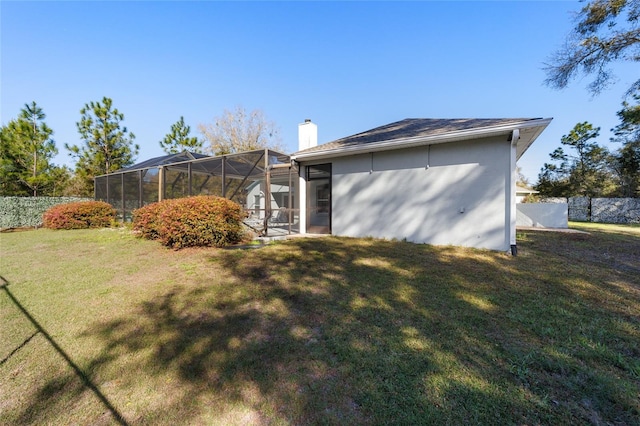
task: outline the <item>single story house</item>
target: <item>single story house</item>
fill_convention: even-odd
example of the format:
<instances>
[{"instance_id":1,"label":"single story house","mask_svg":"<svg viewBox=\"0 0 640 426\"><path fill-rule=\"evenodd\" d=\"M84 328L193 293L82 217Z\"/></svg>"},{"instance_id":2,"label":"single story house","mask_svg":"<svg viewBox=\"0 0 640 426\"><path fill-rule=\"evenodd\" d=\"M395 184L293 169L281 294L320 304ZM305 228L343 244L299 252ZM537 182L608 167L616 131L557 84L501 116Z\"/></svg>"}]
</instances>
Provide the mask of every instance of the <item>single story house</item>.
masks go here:
<instances>
[{"instance_id":1,"label":"single story house","mask_svg":"<svg viewBox=\"0 0 640 426\"><path fill-rule=\"evenodd\" d=\"M291 155L263 149L219 156L210 156L185 152L154 158L118 171L95 178L95 198L113 204L121 220L131 220L132 211L152 202L195 195L217 195L231 199L245 207L248 214L246 224L260 235L273 236L296 233L396 239L439 245L456 245L516 252L516 162L547 126L552 119L533 118L529 119L406 119L321 145L317 145L317 126L309 120L299 125L299 151Z\"/></svg>"},{"instance_id":2,"label":"single story house","mask_svg":"<svg viewBox=\"0 0 640 426\"><path fill-rule=\"evenodd\" d=\"M316 126L308 120L300 125L300 150L290 156L299 171L299 233L325 233L341 236L386 238L438 245L455 245L516 252L516 162L549 124L552 118L518 118L514 119L405 119L331 142L314 146Z\"/></svg>"},{"instance_id":3,"label":"single story house","mask_svg":"<svg viewBox=\"0 0 640 426\"><path fill-rule=\"evenodd\" d=\"M516 202L518 203L522 203L527 197L531 195L537 194L540 192L523 186L517 185L516 188Z\"/></svg>"}]
</instances>

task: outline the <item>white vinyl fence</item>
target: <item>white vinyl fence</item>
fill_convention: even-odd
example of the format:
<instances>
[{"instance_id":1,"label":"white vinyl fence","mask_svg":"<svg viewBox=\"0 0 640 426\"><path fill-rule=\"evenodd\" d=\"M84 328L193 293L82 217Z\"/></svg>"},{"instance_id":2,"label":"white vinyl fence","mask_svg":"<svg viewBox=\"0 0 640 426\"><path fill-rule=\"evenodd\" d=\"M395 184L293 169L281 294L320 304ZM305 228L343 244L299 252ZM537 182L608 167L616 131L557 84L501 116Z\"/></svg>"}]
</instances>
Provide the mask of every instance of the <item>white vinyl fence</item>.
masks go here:
<instances>
[{"instance_id":1,"label":"white vinyl fence","mask_svg":"<svg viewBox=\"0 0 640 426\"><path fill-rule=\"evenodd\" d=\"M516 204L516 226L524 227L559 228L568 228L568 204L566 203L520 203Z\"/></svg>"}]
</instances>

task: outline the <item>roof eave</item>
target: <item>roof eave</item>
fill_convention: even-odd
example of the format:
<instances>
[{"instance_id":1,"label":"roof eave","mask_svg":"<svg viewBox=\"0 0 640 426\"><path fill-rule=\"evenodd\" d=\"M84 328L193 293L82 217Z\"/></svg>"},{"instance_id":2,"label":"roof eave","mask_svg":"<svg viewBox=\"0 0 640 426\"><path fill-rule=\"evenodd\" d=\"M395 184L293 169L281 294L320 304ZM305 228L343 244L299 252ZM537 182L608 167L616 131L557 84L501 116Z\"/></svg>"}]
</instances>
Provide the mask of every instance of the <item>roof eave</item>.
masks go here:
<instances>
[{"instance_id":1,"label":"roof eave","mask_svg":"<svg viewBox=\"0 0 640 426\"><path fill-rule=\"evenodd\" d=\"M517 153L516 157L518 161L521 157L552 121L553 118L547 118L543 119L533 120L536 122L532 125L526 126L519 126L518 129L525 130L529 129L533 130L532 134L527 138L523 139L521 133L521 140L518 141L517 146Z\"/></svg>"},{"instance_id":2,"label":"roof eave","mask_svg":"<svg viewBox=\"0 0 640 426\"><path fill-rule=\"evenodd\" d=\"M425 136L388 140L360 145L356 145L306 153L293 154L290 159L298 161L311 161L367 153L409 148L437 144L456 142L473 139L510 135L513 130L534 129L533 133L529 137L520 139L517 144L517 159L521 156L549 124L552 118L525 121L504 125L475 129L462 130L439 135Z\"/></svg>"}]
</instances>

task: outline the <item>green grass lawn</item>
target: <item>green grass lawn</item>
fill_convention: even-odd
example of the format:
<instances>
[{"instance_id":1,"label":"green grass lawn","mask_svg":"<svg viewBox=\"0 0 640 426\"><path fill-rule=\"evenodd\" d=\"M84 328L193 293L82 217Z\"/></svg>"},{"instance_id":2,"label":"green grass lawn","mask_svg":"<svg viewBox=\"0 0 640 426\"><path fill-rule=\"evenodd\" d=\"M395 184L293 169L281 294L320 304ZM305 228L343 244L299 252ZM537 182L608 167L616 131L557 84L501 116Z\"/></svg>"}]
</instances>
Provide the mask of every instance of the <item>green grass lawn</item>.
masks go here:
<instances>
[{"instance_id":1,"label":"green grass lawn","mask_svg":"<svg viewBox=\"0 0 640 426\"><path fill-rule=\"evenodd\" d=\"M574 234L528 231L518 232L518 257L487 251L367 239L325 238L292 240L256 248L167 250L155 242L136 239L124 230L53 231L41 230L0 234L0 274L9 284L0 291L0 424L386 424L640 424L640 227L572 223L590 234Z\"/></svg>"}]
</instances>

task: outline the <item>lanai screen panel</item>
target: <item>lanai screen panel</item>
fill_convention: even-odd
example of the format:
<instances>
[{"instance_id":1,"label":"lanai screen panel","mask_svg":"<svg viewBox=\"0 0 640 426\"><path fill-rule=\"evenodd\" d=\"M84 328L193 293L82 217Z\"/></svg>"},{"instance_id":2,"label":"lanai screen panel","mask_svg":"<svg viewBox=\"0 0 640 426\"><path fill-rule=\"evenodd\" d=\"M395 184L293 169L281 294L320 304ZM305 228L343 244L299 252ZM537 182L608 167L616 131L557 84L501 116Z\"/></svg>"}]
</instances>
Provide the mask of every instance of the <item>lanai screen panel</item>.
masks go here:
<instances>
[{"instance_id":1,"label":"lanai screen panel","mask_svg":"<svg viewBox=\"0 0 640 426\"><path fill-rule=\"evenodd\" d=\"M270 232L276 231L299 232L299 228L298 181L296 173L289 174L289 169L273 169L270 178L271 216L269 223Z\"/></svg>"},{"instance_id":2,"label":"lanai screen panel","mask_svg":"<svg viewBox=\"0 0 640 426\"><path fill-rule=\"evenodd\" d=\"M130 221L132 217L132 211L140 207L140 171L133 171L135 172L123 173L122 175L123 179L124 199L124 221Z\"/></svg>"},{"instance_id":3,"label":"lanai screen panel","mask_svg":"<svg viewBox=\"0 0 640 426\"><path fill-rule=\"evenodd\" d=\"M265 177L265 151L252 152L230 156L225 163L225 173L227 178L225 183L226 197L243 206L247 205L247 190L250 185L257 181L264 181Z\"/></svg>"},{"instance_id":4,"label":"lanai screen panel","mask_svg":"<svg viewBox=\"0 0 640 426\"><path fill-rule=\"evenodd\" d=\"M150 204L158 201L159 181L159 172L158 168L149 168L141 171L142 177L142 205Z\"/></svg>"},{"instance_id":5,"label":"lanai screen panel","mask_svg":"<svg viewBox=\"0 0 640 426\"><path fill-rule=\"evenodd\" d=\"M192 177L192 185L191 195L201 195L222 196L222 158L212 157L213 158L197 160L191 163Z\"/></svg>"},{"instance_id":6,"label":"lanai screen panel","mask_svg":"<svg viewBox=\"0 0 640 426\"><path fill-rule=\"evenodd\" d=\"M165 166L164 171L164 199L171 199L188 197L190 195L189 186L189 175L187 167L179 167Z\"/></svg>"},{"instance_id":7,"label":"lanai screen panel","mask_svg":"<svg viewBox=\"0 0 640 426\"><path fill-rule=\"evenodd\" d=\"M122 185L122 174L114 174L108 176L107 182L108 188L108 197L105 201L112 205L117 211L117 216L119 220L124 220L125 216L123 209L122 194L123 196Z\"/></svg>"},{"instance_id":8,"label":"lanai screen panel","mask_svg":"<svg viewBox=\"0 0 640 426\"><path fill-rule=\"evenodd\" d=\"M263 204L263 218L268 209L290 209L293 197L284 194L289 192L287 188L282 189L286 182L287 167L271 171L272 166L288 165L290 161L289 156L274 151L261 149L247 152L214 157L185 153L154 158L111 174L95 177L95 199L110 202L118 212L118 218L126 221L131 220L133 210L162 199L172 199L198 195L210 195L228 198L247 208L249 192L258 186L259 190L269 193L266 184L268 175L277 174L279 192L272 199L272 203Z\"/></svg>"},{"instance_id":9,"label":"lanai screen panel","mask_svg":"<svg viewBox=\"0 0 640 426\"><path fill-rule=\"evenodd\" d=\"M214 176L222 176L222 167L223 157L208 157L210 158L196 160L191 162L192 171L198 174Z\"/></svg>"},{"instance_id":10,"label":"lanai screen panel","mask_svg":"<svg viewBox=\"0 0 640 426\"><path fill-rule=\"evenodd\" d=\"M193 173L192 191L192 195L203 195L218 196L222 197L222 176L210 175L204 175L197 173Z\"/></svg>"},{"instance_id":11,"label":"lanai screen panel","mask_svg":"<svg viewBox=\"0 0 640 426\"><path fill-rule=\"evenodd\" d=\"M107 201L107 190L108 174L107 176L97 177L94 184L94 197L96 200L100 200Z\"/></svg>"}]
</instances>

